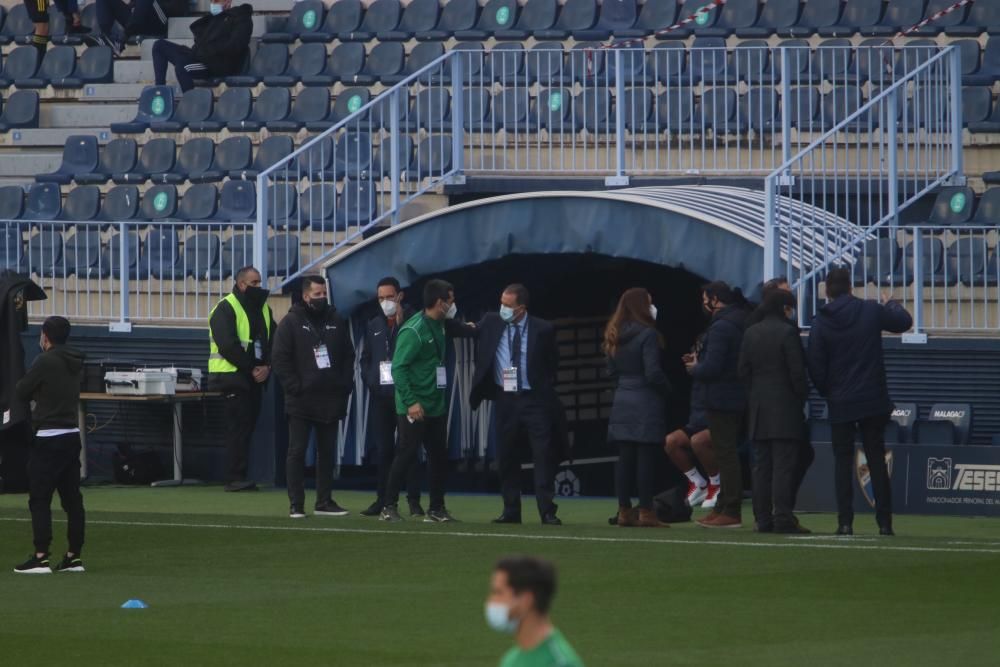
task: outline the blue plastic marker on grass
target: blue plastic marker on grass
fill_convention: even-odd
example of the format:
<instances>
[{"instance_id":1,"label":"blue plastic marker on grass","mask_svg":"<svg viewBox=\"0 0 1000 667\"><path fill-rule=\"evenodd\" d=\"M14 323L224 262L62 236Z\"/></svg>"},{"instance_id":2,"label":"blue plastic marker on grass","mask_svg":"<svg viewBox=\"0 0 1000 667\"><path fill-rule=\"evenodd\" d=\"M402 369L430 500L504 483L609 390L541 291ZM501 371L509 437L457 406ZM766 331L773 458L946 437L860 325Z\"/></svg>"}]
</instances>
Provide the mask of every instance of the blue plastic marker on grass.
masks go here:
<instances>
[{"instance_id":1,"label":"blue plastic marker on grass","mask_svg":"<svg viewBox=\"0 0 1000 667\"><path fill-rule=\"evenodd\" d=\"M123 609L142 609L149 608L147 604L141 600L137 599L130 599L120 606Z\"/></svg>"}]
</instances>

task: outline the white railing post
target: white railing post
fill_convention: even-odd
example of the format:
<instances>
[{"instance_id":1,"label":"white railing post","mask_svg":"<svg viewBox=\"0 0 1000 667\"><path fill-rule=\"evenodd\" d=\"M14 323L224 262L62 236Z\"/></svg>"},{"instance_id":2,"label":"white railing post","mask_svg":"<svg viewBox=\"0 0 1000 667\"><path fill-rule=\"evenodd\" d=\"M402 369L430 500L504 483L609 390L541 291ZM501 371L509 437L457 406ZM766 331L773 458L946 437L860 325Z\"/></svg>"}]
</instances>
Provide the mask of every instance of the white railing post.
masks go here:
<instances>
[{"instance_id":1,"label":"white railing post","mask_svg":"<svg viewBox=\"0 0 1000 667\"><path fill-rule=\"evenodd\" d=\"M914 228L912 245L913 249L913 268L912 275L914 299L913 328L913 333L920 333L924 330L923 295L922 250L923 239L922 230L919 226Z\"/></svg>"},{"instance_id":2,"label":"white railing post","mask_svg":"<svg viewBox=\"0 0 1000 667\"><path fill-rule=\"evenodd\" d=\"M130 279L129 272L131 249L127 223L121 222L119 226L120 243L119 256L119 273L120 305L119 322L124 323L130 321L130 301L129 303Z\"/></svg>"},{"instance_id":3,"label":"white railing post","mask_svg":"<svg viewBox=\"0 0 1000 667\"><path fill-rule=\"evenodd\" d=\"M780 275L780 236L777 226L777 181L773 174L765 178L765 194L764 251L763 280L768 280ZM788 261L789 267L792 261Z\"/></svg>"},{"instance_id":4,"label":"white railing post","mask_svg":"<svg viewBox=\"0 0 1000 667\"><path fill-rule=\"evenodd\" d=\"M267 233L267 175L262 174L257 177L257 212L253 235L253 265L260 273L262 286L267 289L268 278L266 257Z\"/></svg>"},{"instance_id":5,"label":"white railing post","mask_svg":"<svg viewBox=\"0 0 1000 667\"><path fill-rule=\"evenodd\" d=\"M890 227L895 230L898 226L899 220L898 162L897 129L898 98L895 90L886 99L887 107L885 120L888 124L887 148L888 162L888 175L887 186L891 218Z\"/></svg>"},{"instance_id":6,"label":"white railing post","mask_svg":"<svg viewBox=\"0 0 1000 667\"><path fill-rule=\"evenodd\" d=\"M613 50L615 66L615 94L616 98L615 111L615 118L616 164L614 177L606 179L606 185L613 186L619 186L628 185L630 179L624 174L625 160L625 88L623 64L624 49L618 48Z\"/></svg>"},{"instance_id":7,"label":"white railing post","mask_svg":"<svg viewBox=\"0 0 1000 667\"><path fill-rule=\"evenodd\" d=\"M464 174L464 134L463 111L462 106L464 77L462 57L462 51L451 53L452 108L452 167L455 174L461 178Z\"/></svg>"},{"instance_id":8,"label":"white railing post","mask_svg":"<svg viewBox=\"0 0 1000 667\"><path fill-rule=\"evenodd\" d=\"M791 98L791 83L789 74L791 65L791 61L789 49L785 47L780 47L781 77L782 102L781 107L782 139L782 164L786 163L792 158L791 147L791 111L789 102Z\"/></svg>"},{"instance_id":9,"label":"white railing post","mask_svg":"<svg viewBox=\"0 0 1000 667\"><path fill-rule=\"evenodd\" d=\"M964 172L962 136L963 113L962 108L962 69L960 49L952 44L949 48L950 81L949 81L951 109L951 170L953 174L952 183L956 185L964 185L965 181Z\"/></svg>"},{"instance_id":10,"label":"white railing post","mask_svg":"<svg viewBox=\"0 0 1000 667\"><path fill-rule=\"evenodd\" d=\"M391 225L398 225L400 221L400 173L403 166L399 162L399 148L400 142L399 121L399 96L401 92L398 87L389 93L389 125L390 133L389 137L391 153L390 159L391 171L390 183L391 193ZM384 161L384 151L381 157Z\"/></svg>"}]
</instances>

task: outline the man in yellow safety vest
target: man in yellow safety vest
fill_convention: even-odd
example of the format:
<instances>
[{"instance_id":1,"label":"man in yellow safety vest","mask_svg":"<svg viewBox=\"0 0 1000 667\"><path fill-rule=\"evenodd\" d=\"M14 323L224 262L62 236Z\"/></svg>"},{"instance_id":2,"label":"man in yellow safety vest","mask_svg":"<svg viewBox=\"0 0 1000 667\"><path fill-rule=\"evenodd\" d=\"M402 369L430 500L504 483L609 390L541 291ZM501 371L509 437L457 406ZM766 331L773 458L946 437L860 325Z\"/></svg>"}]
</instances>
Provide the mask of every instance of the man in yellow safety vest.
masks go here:
<instances>
[{"instance_id":1,"label":"man in yellow safety vest","mask_svg":"<svg viewBox=\"0 0 1000 667\"><path fill-rule=\"evenodd\" d=\"M210 338L209 375L208 382L210 389L224 393L227 461L225 491L256 490L256 485L248 479L248 459L250 444L260 410L263 386L269 377L272 336L275 329L273 314L266 302L269 292L261 287L261 275L253 266L246 266L236 272L234 290L217 303L209 315Z\"/></svg>"}]
</instances>

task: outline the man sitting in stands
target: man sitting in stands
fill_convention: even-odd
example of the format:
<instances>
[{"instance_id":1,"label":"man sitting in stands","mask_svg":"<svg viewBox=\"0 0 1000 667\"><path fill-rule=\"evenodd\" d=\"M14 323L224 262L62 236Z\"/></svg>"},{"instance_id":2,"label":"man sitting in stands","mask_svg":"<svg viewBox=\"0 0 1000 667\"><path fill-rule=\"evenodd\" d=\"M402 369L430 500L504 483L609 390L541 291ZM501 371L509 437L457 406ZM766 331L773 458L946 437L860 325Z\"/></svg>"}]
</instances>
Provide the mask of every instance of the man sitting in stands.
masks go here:
<instances>
[{"instance_id":1,"label":"man sitting in stands","mask_svg":"<svg viewBox=\"0 0 1000 667\"><path fill-rule=\"evenodd\" d=\"M211 4L211 14L200 18L190 26L195 41L192 48L161 39L154 44L152 52L156 85L165 85L167 64L174 64L176 77L183 91L187 91L194 87L194 79L226 76L238 73L246 60L253 28L252 19L253 7L246 3L232 8L232 0Z\"/></svg>"}]
</instances>

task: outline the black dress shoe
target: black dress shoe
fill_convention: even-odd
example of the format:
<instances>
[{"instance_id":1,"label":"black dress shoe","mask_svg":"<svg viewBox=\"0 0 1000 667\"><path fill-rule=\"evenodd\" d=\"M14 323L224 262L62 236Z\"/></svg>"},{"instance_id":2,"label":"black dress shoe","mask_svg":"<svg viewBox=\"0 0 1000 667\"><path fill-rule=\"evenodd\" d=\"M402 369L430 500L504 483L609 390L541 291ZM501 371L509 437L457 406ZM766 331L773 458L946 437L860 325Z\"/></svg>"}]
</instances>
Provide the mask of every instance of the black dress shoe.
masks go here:
<instances>
[{"instance_id":1,"label":"black dress shoe","mask_svg":"<svg viewBox=\"0 0 1000 667\"><path fill-rule=\"evenodd\" d=\"M774 524L763 524L755 522L753 526L753 532L760 533L770 533L775 532Z\"/></svg>"},{"instance_id":2,"label":"black dress shoe","mask_svg":"<svg viewBox=\"0 0 1000 667\"><path fill-rule=\"evenodd\" d=\"M884 525L879 528L879 534L882 536L894 536L895 534L891 525Z\"/></svg>"},{"instance_id":3,"label":"black dress shoe","mask_svg":"<svg viewBox=\"0 0 1000 667\"><path fill-rule=\"evenodd\" d=\"M541 523L544 525L550 525L557 526L562 525L562 521L557 517L555 513L550 512L541 517Z\"/></svg>"},{"instance_id":4,"label":"black dress shoe","mask_svg":"<svg viewBox=\"0 0 1000 667\"><path fill-rule=\"evenodd\" d=\"M848 525L840 525L837 530L835 534L839 536L853 536L853 531L852 526Z\"/></svg>"},{"instance_id":5,"label":"black dress shoe","mask_svg":"<svg viewBox=\"0 0 1000 667\"><path fill-rule=\"evenodd\" d=\"M517 514L505 512L491 522L495 524L522 524L521 514Z\"/></svg>"},{"instance_id":6,"label":"black dress shoe","mask_svg":"<svg viewBox=\"0 0 1000 667\"><path fill-rule=\"evenodd\" d=\"M257 486L253 481L236 481L227 483L223 489L227 492L234 492L255 491L259 490Z\"/></svg>"}]
</instances>

